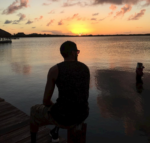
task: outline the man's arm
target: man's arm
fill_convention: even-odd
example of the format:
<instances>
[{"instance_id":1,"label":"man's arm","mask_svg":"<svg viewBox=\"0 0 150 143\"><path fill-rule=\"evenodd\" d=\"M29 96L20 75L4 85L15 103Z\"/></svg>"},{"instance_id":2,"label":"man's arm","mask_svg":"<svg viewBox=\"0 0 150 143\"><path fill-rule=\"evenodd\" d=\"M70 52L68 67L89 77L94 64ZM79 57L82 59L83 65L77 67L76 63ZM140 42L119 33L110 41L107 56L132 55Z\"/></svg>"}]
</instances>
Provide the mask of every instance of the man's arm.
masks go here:
<instances>
[{"instance_id":1,"label":"man's arm","mask_svg":"<svg viewBox=\"0 0 150 143\"><path fill-rule=\"evenodd\" d=\"M51 68L49 71L47 78L47 81L44 94L43 100L43 104L46 106L52 106L50 105L54 104L51 100L52 95L55 88L55 82L54 75L56 71L55 72L54 68Z\"/></svg>"}]
</instances>

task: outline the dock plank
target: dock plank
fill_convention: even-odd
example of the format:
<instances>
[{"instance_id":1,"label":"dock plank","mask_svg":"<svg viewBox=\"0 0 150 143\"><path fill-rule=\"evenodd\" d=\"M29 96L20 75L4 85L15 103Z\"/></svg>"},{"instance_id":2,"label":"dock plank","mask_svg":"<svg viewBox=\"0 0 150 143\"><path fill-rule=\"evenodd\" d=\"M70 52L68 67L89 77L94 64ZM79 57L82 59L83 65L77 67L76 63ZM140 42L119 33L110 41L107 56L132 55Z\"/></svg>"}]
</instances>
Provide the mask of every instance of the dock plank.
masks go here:
<instances>
[{"instance_id":1,"label":"dock plank","mask_svg":"<svg viewBox=\"0 0 150 143\"><path fill-rule=\"evenodd\" d=\"M28 125L28 128L27 133L23 133L19 135L21 136L18 138L18 136L14 137L13 140L14 141L16 142L24 140L25 138L29 138L29 141L31 141L30 132L30 127ZM46 126L42 127L40 127L38 132L37 135L40 134L42 134L40 133L46 129Z\"/></svg>"},{"instance_id":2,"label":"dock plank","mask_svg":"<svg viewBox=\"0 0 150 143\"><path fill-rule=\"evenodd\" d=\"M17 111L21 113L24 113L26 116L27 114L23 112L15 107L9 106L11 107L8 107L4 109L0 109L1 110L0 113L0 117L4 116L12 112ZM1 108L1 104L0 106Z\"/></svg>"},{"instance_id":3,"label":"dock plank","mask_svg":"<svg viewBox=\"0 0 150 143\"><path fill-rule=\"evenodd\" d=\"M25 120L17 124L18 123L11 125L3 127L5 128L0 128L0 136L15 130L23 127L30 124L30 120L28 119L26 120Z\"/></svg>"},{"instance_id":4,"label":"dock plank","mask_svg":"<svg viewBox=\"0 0 150 143\"><path fill-rule=\"evenodd\" d=\"M0 105L1 109L0 107L0 112L4 112L3 111L8 109L9 110L14 107L9 104L5 104L5 102L1 102L0 101ZM1 105L1 103L3 103L3 105Z\"/></svg>"},{"instance_id":5,"label":"dock plank","mask_svg":"<svg viewBox=\"0 0 150 143\"><path fill-rule=\"evenodd\" d=\"M18 115L23 115L29 118L29 116L28 116L24 113L16 109L13 110L13 108L11 112L1 113L1 117L0 115L1 118L5 118L5 116L15 115L11 118L14 118ZM2 117L2 115L3 115L3 116Z\"/></svg>"},{"instance_id":6,"label":"dock plank","mask_svg":"<svg viewBox=\"0 0 150 143\"><path fill-rule=\"evenodd\" d=\"M0 118L4 116L8 116L7 115L12 113L13 112L18 111L18 109L15 109L14 108L7 110L5 112L5 110L1 112L0 113Z\"/></svg>"},{"instance_id":7,"label":"dock plank","mask_svg":"<svg viewBox=\"0 0 150 143\"><path fill-rule=\"evenodd\" d=\"M44 130L38 132L38 134L37 134L37 143L39 139L43 138L45 135L48 135L48 133L50 130L48 128L45 128ZM15 143L31 143L31 137L29 136L27 138L24 138L23 140L21 140ZM49 138L51 138L50 135ZM42 142L42 143L44 143ZM48 137L48 136L47 136Z\"/></svg>"},{"instance_id":8,"label":"dock plank","mask_svg":"<svg viewBox=\"0 0 150 143\"><path fill-rule=\"evenodd\" d=\"M20 136L22 133L29 134L29 132L26 132L29 130L29 126L25 126L21 128L8 133L4 135L0 136L0 142L3 142L1 141L6 142L10 139L13 138L15 138L16 136Z\"/></svg>"},{"instance_id":9,"label":"dock plank","mask_svg":"<svg viewBox=\"0 0 150 143\"><path fill-rule=\"evenodd\" d=\"M2 136L0 136L0 142L5 142L3 143L7 142L11 143L15 143L24 139L30 137L30 129L29 125L26 126L21 128L15 131L9 133ZM39 128L39 132L45 129L47 127L44 126Z\"/></svg>"},{"instance_id":10,"label":"dock plank","mask_svg":"<svg viewBox=\"0 0 150 143\"><path fill-rule=\"evenodd\" d=\"M22 120L22 121L9 124L6 124L6 126L4 126L1 128L0 129L0 135L2 131L6 130L7 133L8 128L10 130L14 130L14 128L19 128L25 125L26 125L27 121L29 124L30 122L28 119L25 121Z\"/></svg>"},{"instance_id":11,"label":"dock plank","mask_svg":"<svg viewBox=\"0 0 150 143\"><path fill-rule=\"evenodd\" d=\"M0 105L1 108L0 110L0 112L4 111L4 110L10 109L10 107L14 109L14 107L9 104L3 104L3 105ZM0 103L3 103L3 102L0 102ZM4 103L5 103L5 102Z\"/></svg>"},{"instance_id":12,"label":"dock plank","mask_svg":"<svg viewBox=\"0 0 150 143\"><path fill-rule=\"evenodd\" d=\"M21 112L16 109L16 110L11 111L13 112L9 112L6 114L2 114L4 115L0 117L0 122L11 118L15 116L16 115L18 115L23 114Z\"/></svg>"},{"instance_id":13,"label":"dock plank","mask_svg":"<svg viewBox=\"0 0 150 143\"><path fill-rule=\"evenodd\" d=\"M16 115L13 117L9 119L2 121L1 120L0 127L3 128L5 126L11 125L22 122L23 121L26 119L28 119L30 118L26 116L23 114L19 114L21 115Z\"/></svg>"},{"instance_id":14,"label":"dock plank","mask_svg":"<svg viewBox=\"0 0 150 143\"><path fill-rule=\"evenodd\" d=\"M0 111L4 109L10 107L15 108L19 109L18 108L9 103L4 101L5 102L0 102L0 108L1 106Z\"/></svg>"},{"instance_id":15,"label":"dock plank","mask_svg":"<svg viewBox=\"0 0 150 143\"><path fill-rule=\"evenodd\" d=\"M9 103L5 101L1 102L0 101L0 106L7 105L9 105L14 106Z\"/></svg>"}]
</instances>

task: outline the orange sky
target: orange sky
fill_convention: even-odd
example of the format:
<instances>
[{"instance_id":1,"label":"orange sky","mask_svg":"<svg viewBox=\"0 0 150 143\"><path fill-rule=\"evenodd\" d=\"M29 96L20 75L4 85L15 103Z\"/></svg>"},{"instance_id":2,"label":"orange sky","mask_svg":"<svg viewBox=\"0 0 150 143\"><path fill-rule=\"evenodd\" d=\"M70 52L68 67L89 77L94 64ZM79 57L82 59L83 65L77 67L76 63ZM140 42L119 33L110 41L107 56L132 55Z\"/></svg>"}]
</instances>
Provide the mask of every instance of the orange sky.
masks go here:
<instances>
[{"instance_id":1,"label":"orange sky","mask_svg":"<svg viewBox=\"0 0 150 143\"><path fill-rule=\"evenodd\" d=\"M0 3L0 28L6 30L12 34L20 32L24 32L26 34L34 33L45 34L43 33L50 34L70 34L68 35L77 34L125 34L150 33L150 25L149 27L150 19L149 17L150 13L150 0L79 0L34 0L6 0Z\"/></svg>"}]
</instances>

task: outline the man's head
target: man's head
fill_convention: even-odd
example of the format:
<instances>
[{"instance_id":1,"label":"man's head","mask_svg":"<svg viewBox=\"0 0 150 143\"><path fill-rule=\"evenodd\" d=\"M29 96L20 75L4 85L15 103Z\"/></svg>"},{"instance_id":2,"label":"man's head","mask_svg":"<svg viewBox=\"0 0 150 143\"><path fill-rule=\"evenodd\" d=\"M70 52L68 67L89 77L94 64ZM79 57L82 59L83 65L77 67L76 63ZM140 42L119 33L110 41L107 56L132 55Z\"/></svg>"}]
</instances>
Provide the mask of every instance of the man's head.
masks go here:
<instances>
[{"instance_id":1,"label":"man's head","mask_svg":"<svg viewBox=\"0 0 150 143\"><path fill-rule=\"evenodd\" d=\"M63 43L60 48L60 52L64 59L67 60L73 60L77 61L77 58L80 51L78 50L76 44L75 43L70 41L67 41Z\"/></svg>"}]
</instances>

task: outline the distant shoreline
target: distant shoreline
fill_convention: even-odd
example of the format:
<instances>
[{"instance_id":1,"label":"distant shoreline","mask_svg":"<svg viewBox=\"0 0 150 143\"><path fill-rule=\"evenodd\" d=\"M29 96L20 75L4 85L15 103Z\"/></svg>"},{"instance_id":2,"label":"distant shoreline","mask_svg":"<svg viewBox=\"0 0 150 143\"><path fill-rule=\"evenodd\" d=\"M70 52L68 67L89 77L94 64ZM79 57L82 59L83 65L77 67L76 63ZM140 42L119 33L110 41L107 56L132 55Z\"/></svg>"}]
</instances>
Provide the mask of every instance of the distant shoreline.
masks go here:
<instances>
[{"instance_id":1,"label":"distant shoreline","mask_svg":"<svg viewBox=\"0 0 150 143\"><path fill-rule=\"evenodd\" d=\"M21 38L36 37L101 37L116 36L150 36L150 34L129 34L127 35L128 34L124 34L110 35L80 35L82 36L76 35L57 35L43 34L44 35L40 34L36 34L22 35L17 34L14 36L11 37L14 38Z\"/></svg>"}]
</instances>

